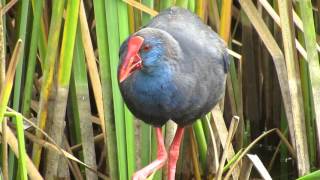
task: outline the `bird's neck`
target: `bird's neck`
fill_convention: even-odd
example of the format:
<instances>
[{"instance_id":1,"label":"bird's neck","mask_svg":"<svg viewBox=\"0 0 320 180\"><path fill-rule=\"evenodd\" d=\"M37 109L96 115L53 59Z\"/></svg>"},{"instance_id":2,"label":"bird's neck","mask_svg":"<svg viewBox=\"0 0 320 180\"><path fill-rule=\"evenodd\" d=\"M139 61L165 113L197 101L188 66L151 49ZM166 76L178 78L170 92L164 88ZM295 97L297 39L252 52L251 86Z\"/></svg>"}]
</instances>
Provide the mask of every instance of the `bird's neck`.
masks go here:
<instances>
[{"instance_id":1,"label":"bird's neck","mask_svg":"<svg viewBox=\"0 0 320 180\"><path fill-rule=\"evenodd\" d=\"M141 78L152 78L159 79L159 80L163 78L168 78L166 77L172 74L172 72L171 68L168 62L164 57L163 59L159 60L155 63L151 65L144 66L141 71L141 72L138 73Z\"/></svg>"}]
</instances>

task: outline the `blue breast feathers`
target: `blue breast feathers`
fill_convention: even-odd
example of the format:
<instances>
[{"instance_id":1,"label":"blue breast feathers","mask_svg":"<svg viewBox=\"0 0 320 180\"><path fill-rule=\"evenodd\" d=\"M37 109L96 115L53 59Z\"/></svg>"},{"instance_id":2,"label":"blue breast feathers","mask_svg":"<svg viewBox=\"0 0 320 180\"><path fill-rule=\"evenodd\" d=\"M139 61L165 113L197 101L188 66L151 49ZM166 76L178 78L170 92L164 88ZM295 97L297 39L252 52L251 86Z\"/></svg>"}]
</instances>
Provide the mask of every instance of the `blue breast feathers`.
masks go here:
<instances>
[{"instance_id":1,"label":"blue breast feathers","mask_svg":"<svg viewBox=\"0 0 320 180\"><path fill-rule=\"evenodd\" d=\"M137 72L134 76L134 83L131 84L132 95L131 98L134 98L133 102L139 106L145 111L151 114L158 115L162 115L166 114L166 116L170 116L172 110L173 110L178 106L179 102L182 98L178 93L177 89L172 79L173 72L165 65L161 63L163 67L161 69L158 64L157 68L154 68L152 74L143 71Z\"/></svg>"}]
</instances>

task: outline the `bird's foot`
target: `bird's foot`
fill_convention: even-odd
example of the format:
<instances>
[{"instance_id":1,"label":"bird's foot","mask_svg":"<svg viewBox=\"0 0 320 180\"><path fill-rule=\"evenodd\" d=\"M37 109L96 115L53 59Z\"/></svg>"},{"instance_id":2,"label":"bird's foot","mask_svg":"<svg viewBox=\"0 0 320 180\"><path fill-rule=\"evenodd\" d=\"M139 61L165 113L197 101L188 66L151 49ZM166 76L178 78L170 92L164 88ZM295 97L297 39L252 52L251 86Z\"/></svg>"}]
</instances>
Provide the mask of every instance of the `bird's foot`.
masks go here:
<instances>
[{"instance_id":1,"label":"bird's foot","mask_svg":"<svg viewBox=\"0 0 320 180\"><path fill-rule=\"evenodd\" d=\"M166 180L175 180L175 178L176 168L170 168L172 169L168 169L168 178L167 176L168 179Z\"/></svg>"},{"instance_id":2,"label":"bird's foot","mask_svg":"<svg viewBox=\"0 0 320 180\"><path fill-rule=\"evenodd\" d=\"M145 171L140 171L142 170L135 172L132 178L132 180L143 180L147 179L147 175L143 172Z\"/></svg>"},{"instance_id":3,"label":"bird's foot","mask_svg":"<svg viewBox=\"0 0 320 180\"><path fill-rule=\"evenodd\" d=\"M140 170L134 173L132 180L145 180L150 175L154 172L160 169L165 163L167 159L167 154L164 154L147 166Z\"/></svg>"}]
</instances>

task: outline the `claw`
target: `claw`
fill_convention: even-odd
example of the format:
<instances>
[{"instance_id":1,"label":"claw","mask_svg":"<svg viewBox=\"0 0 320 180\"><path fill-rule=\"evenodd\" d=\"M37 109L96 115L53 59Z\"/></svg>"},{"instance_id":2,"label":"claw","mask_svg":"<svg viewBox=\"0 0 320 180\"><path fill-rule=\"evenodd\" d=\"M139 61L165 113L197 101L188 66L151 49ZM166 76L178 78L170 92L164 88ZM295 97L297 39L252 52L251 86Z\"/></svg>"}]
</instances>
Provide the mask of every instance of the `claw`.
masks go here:
<instances>
[{"instance_id":1,"label":"claw","mask_svg":"<svg viewBox=\"0 0 320 180\"><path fill-rule=\"evenodd\" d=\"M143 173L145 172L138 171L135 173L134 174L132 178L132 180L146 180L147 178L147 176Z\"/></svg>"}]
</instances>

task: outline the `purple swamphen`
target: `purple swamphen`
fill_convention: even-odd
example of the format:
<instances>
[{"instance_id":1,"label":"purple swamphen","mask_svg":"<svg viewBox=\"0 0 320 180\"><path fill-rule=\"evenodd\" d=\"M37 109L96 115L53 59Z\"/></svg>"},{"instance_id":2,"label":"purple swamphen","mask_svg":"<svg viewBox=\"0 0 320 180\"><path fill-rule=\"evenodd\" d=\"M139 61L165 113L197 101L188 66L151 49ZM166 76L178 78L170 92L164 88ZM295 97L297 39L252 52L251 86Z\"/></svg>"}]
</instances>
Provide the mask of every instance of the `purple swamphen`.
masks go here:
<instances>
[{"instance_id":1,"label":"purple swamphen","mask_svg":"<svg viewBox=\"0 0 320 180\"><path fill-rule=\"evenodd\" d=\"M131 35L122 45L120 49L120 63L118 71L118 79L121 92L125 102L132 113L138 118L149 124L155 126L158 148L157 159L147 166L136 172L133 176L134 180L146 179L149 175L163 166L168 158L168 180L174 180L177 160L178 160L180 143L182 139L185 126L190 124L210 111L218 102L224 94L225 88L226 75L228 70L229 63L227 51L225 44L221 38L206 25L195 15L187 10L177 7L173 7L163 11L158 15L152 19L150 23L137 32ZM169 159L164 145L161 127L170 119L179 125L169 151Z\"/></svg>"}]
</instances>

